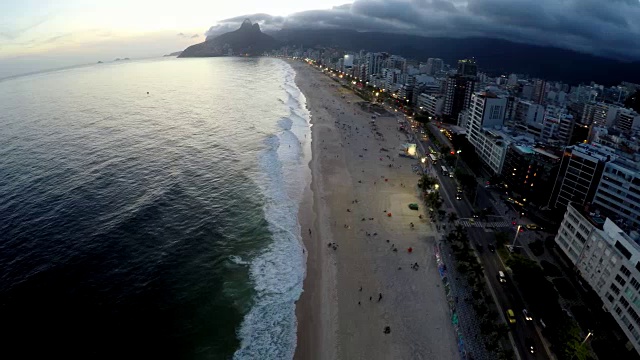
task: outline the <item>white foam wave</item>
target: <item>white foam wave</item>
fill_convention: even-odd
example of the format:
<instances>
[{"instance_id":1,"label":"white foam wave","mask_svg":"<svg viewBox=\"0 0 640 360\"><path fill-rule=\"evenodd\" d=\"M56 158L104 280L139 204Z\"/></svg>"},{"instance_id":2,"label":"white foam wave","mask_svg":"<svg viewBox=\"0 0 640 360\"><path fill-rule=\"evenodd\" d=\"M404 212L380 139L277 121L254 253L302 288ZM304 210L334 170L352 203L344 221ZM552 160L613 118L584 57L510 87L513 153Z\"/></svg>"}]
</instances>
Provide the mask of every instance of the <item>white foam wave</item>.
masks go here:
<instances>
[{"instance_id":1,"label":"white foam wave","mask_svg":"<svg viewBox=\"0 0 640 360\"><path fill-rule=\"evenodd\" d=\"M262 153L259 164L262 171L256 180L265 198L264 212L274 241L258 256L251 263L250 272L257 295L253 307L245 317L238 334L241 341L241 347L234 355L234 359L292 359L295 350L297 321L295 315L295 303L301 295L306 266L306 261L300 236L300 226L298 222L298 211L305 185L304 176L308 168L303 160L305 156L302 145L310 141L308 117L308 112L305 107L306 101L294 82L295 71L283 62L285 75L285 89L287 101L282 104L289 107L290 114L278 121L280 132L265 139L267 149Z\"/></svg>"}]
</instances>

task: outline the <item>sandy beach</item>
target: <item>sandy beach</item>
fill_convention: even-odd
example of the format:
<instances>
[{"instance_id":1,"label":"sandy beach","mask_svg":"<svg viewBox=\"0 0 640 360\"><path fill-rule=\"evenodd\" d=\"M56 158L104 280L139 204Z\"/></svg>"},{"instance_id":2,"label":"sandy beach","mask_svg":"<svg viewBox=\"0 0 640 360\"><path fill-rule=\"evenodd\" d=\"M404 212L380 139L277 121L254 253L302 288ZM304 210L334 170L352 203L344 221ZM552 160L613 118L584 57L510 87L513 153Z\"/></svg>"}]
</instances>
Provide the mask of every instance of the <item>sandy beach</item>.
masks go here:
<instances>
[{"instance_id":1,"label":"sandy beach","mask_svg":"<svg viewBox=\"0 0 640 360\"><path fill-rule=\"evenodd\" d=\"M312 159L310 165L313 180L303 200L299 216L304 244L307 250L307 274L304 284L304 291L297 305L298 341L295 359L458 359L459 354L446 300L433 253L436 237L435 228L425 219L419 219L419 214L425 214L417 188L418 175L411 169L418 161L399 157L400 145L406 142L406 135L397 129L398 124L395 116L377 117L377 130L372 125L371 113L360 106L361 99L318 70L304 63L289 61L297 72L296 83L307 98L307 105L312 115ZM420 211L409 210L408 203L420 203ZM390 332L384 333L388 325Z\"/></svg>"}]
</instances>

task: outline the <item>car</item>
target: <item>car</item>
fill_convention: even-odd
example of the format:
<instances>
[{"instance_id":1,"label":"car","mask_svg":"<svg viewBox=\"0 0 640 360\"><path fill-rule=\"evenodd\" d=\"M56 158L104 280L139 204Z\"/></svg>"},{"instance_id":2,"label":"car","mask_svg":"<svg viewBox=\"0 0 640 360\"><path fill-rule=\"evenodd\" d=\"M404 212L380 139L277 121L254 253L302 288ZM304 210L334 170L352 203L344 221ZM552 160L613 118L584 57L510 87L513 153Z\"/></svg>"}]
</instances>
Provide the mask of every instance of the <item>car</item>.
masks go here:
<instances>
[{"instance_id":1,"label":"car","mask_svg":"<svg viewBox=\"0 0 640 360\"><path fill-rule=\"evenodd\" d=\"M536 350L535 349L535 344L531 338L526 338L525 341L525 346L528 352L532 353L530 354L535 354Z\"/></svg>"},{"instance_id":2,"label":"car","mask_svg":"<svg viewBox=\"0 0 640 360\"><path fill-rule=\"evenodd\" d=\"M497 275L499 282L504 283L506 283L507 282L506 277L503 271L498 271L498 275Z\"/></svg>"},{"instance_id":3,"label":"car","mask_svg":"<svg viewBox=\"0 0 640 360\"><path fill-rule=\"evenodd\" d=\"M494 251L495 253L495 246L491 244L490 244L486 247L488 247L489 251L493 253Z\"/></svg>"},{"instance_id":4,"label":"car","mask_svg":"<svg viewBox=\"0 0 640 360\"><path fill-rule=\"evenodd\" d=\"M509 323L511 324L515 324L516 322L515 314L514 313L512 309L508 309L506 312L507 318Z\"/></svg>"},{"instance_id":5,"label":"car","mask_svg":"<svg viewBox=\"0 0 640 360\"><path fill-rule=\"evenodd\" d=\"M473 213L472 217L475 218L479 218L479 215L475 213Z\"/></svg>"},{"instance_id":6,"label":"car","mask_svg":"<svg viewBox=\"0 0 640 360\"><path fill-rule=\"evenodd\" d=\"M538 226L535 224L527 224L525 227L529 230L538 230Z\"/></svg>"},{"instance_id":7,"label":"car","mask_svg":"<svg viewBox=\"0 0 640 360\"><path fill-rule=\"evenodd\" d=\"M462 200L462 197L460 193L457 193L456 196L456 200Z\"/></svg>"},{"instance_id":8,"label":"car","mask_svg":"<svg viewBox=\"0 0 640 360\"><path fill-rule=\"evenodd\" d=\"M449 173L449 177L452 178L454 178L454 174L453 173Z\"/></svg>"},{"instance_id":9,"label":"car","mask_svg":"<svg viewBox=\"0 0 640 360\"><path fill-rule=\"evenodd\" d=\"M531 321L533 320L531 316L528 312L527 309L523 309L522 311L524 319L527 321Z\"/></svg>"}]
</instances>

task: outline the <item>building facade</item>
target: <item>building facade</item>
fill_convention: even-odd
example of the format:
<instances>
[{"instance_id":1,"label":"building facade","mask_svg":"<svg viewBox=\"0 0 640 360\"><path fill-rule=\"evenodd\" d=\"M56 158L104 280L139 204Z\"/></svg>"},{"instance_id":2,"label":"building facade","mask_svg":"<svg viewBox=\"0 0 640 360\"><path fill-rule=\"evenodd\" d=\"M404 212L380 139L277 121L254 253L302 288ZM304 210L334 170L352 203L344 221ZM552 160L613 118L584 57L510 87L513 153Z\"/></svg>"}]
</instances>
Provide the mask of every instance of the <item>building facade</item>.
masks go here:
<instances>
[{"instance_id":1,"label":"building facade","mask_svg":"<svg viewBox=\"0 0 640 360\"><path fill-rule=\"evenodd\" d=\"M640 167L638 161L618 157L618 158L606 164L595 195L592 203L602 208L607 214L609 218L613 219L618 224L627 228L636 230L640 229Z\"/></svg>"},{"instance_id":2,"label":"building facade","mask_svg":"<svg viewBox=\"0 0 640 360\"><path fill-rule=\"evenodd\" d=\"M595 213L586 211L577 206L569 205L555 239L556 243L575 266L578 273L591 287L598 295L603 303L603 308L610 313L636 351L640 353L640 247L638 243L638 233L627 234L623 231L610 219L599 216Z\"/></svg>"},{"instance_id":3,"label":"building facade","mask_svg":"<svg viewBox=\"0 0 640 360\"><path fill-rule=\"evenodd\" d=\"M451 118L457 119L459 112L469 107L471 101L471 97L474 92L476 83L475 78L466 76L456 75L447 77L444 95L444 104L443 113Z\"/></svg>"},{"instance_id":4,"label":"building facade","mask_svg":"<svg viewBox=\"0 0 640 360\"><path fill-rule=\"evenodd\" d=\"M578 144L566 147L562 158L558 175L555 181L553 189L548 207L554 209L565 209L571 201L579 206L592 201L598 187L599 182L604 170L605 164L615 157L614 150L589 144Z\"/></svg>"},{"instance_id":5,"label":"building facade","mask_svg":"<svg viewBox=\"0 0 640 360\"><path fill-rule=\"evenodd\" d=\"M549 151L534 146L512 143L507 146L504 163L502 170L502 176L508 187L519 200L524 203L530 203L538 207L544 206L548 203L559 168L560 162L560 157L555 155Z\"/></svg>"}]
</instances>

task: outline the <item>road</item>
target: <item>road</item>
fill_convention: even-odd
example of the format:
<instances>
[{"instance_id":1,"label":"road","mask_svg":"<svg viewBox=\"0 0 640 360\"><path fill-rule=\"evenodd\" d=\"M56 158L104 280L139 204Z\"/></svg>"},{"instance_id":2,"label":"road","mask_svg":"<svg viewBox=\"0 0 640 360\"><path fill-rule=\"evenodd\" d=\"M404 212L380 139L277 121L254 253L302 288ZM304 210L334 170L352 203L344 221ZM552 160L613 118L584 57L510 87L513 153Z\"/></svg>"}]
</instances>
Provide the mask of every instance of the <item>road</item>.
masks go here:
<instances>
[{"instance_id":1,"label":"road","mask_svg":"<svg viewBox=\"0 0 640 360\"><path fill-rule=\"evenodd\" d=\"M471 242L476 249L490 284L498 301L498 308L502 310L502 315L506 322L506 311L511 308L516 316L516 323L510 327L521 359L549 359L534 323L530 321L525 321L522 311L525 307L523 300L509 277L506 284L498 282L498 270L507 273L504 265L496 252L490 252L487 247L490 243L495 246L495 235L493 231L482 227L473 226L467 228L467 233ZM446 204L456 212L460 220L467 219L467 223L474 221L472 216L474 211L471 203L475 200L477 209L489 207L494 208L489 192L479 182L476 199L467 199L465 195L462 200L456 200L457 183L455 179L443 175L440 170L440 164L430 167L431 174L436 176L440 184L440 193ZM511 218L502 218L496 217L492 222L505 224L509 227L502 228L501 231L508 231L512 239L515 234L515 230L511 223ZM527 338L532 339L535 345L535 354L530 354L525 344ZM429 147L438 148L428 140L422 140L421 150ZM498 213L496 208L493 213Z\"/></svg>"},{"instance_id":2,"label":"road","mask_svg":"<svg viewBox=\"0 0 640 360\"><path fill-rule=\"evenodd\" d=\"M522 311L525 305L519 292L508 276L506 284L498 281L498 271L507 272L497 252L488 251L487 245L491 244L495 246L495 235L493 231L477 226L471 226L466 228L468 236L473 245L482 264L490 286L497 299L502 319L507 323L506 312L510 308L515 312L516 323L510 326L519 359L549 359L535 323L535 314L531 314L534 318L533 322L525 320ZM474 207L473 201L478 209L493 208L493 213L498 214L499 210L495 208L488 190L484 188L481 180L478 184L476 199L467 199L466 195L460 200L456 200L457 184L455 179L441 173L440 166L429 164L431 175L436 177L440 184L439 192L450 208L454 209L460 220L473 219ZM429 153L425 151L429 146L438 149L428 138L425 139L412 128L403 113L388 105L384 105L391 113L396 115L397 120L403 120L407 122L409 133L416 141L423 156ZM502 229L510 234L512 239L515 234L515 227L511 225L511 218L501 218L492 222L501 222L509 226ZM525 343L527 338L531 339L535 345L535 353L531 354ZM466 166L461 161L459 166Z\"/></svg>"}]
</instances>

